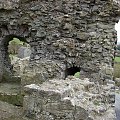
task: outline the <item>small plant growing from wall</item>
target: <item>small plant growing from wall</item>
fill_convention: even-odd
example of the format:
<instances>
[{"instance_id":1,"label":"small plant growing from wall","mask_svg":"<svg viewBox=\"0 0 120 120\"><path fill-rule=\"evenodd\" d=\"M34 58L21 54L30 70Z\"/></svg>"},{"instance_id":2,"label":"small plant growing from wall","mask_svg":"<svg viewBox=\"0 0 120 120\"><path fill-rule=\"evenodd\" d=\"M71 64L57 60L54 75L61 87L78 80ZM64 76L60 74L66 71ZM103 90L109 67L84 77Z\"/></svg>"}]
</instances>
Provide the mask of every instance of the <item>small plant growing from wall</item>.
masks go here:
<instances>
[{"instance_id":1,"label":"small plant growing from wall","mask_svg":"<svg viewBox=\"0 0 120 120\"><path fill-rule=\"evenodd\" d=\"M14 55L18 53L17 52L19 48L19 47L23 45L23 42L16 38L12 38L14 39L9 42L8 51L10 55Z\"/></svg>"},{"instance_id":2,"label":"small plant growing from wall","mask_svg":"<svg viewBox=\"0 0 120 120\"><path fill-rule=\"evenodd\" d=\"M77 72L73 75L77 78L80 78L80 72Z\"/></svg>"}]
</instances>

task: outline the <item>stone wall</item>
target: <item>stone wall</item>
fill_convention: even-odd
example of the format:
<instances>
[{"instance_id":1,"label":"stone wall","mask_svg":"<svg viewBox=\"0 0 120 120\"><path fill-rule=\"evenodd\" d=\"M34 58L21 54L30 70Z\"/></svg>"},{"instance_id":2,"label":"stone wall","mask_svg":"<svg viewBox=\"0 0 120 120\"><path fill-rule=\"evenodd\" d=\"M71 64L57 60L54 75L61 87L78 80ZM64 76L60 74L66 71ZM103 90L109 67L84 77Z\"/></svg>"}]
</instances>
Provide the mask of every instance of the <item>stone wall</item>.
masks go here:
<instances>
[{"instance_id":1,"label":"stone wall","mask_svg":"<svg viewBox=\"0 0 120 120\"><path fill-rule=\"evenodd\" d=\"M118 16L118 7L115 3L108 0L106 1L102 1L98 0L94 1L87 0L87 1L72 0L66 1L62 0L58 1L50 0L52 1L32 1L28 0L24 1L16 0L8 0L7 2L1 1L0 4L1 7L0 12L1 12L0 19L0 26L1 32L0 37L1 47L1 51L3 62L7 69L10 68L10 64L7 51L8 42L14 37L25 38L30 45L32 50L31 57L31 61L39 61L43 61L47 63L48 60L59 64L58 66L59 71L57 76L64 79L65 75L58 75L61 73L65 73L66 69L74 66L80 68L83 76L87 77L91 77L95 79L95 76L100 76L101 79L107 78L112 79L109 75L106 74L101 76L101 65L107 66L112 69L112 65L114 57L114 50L116 39L116 31L113 29Z\"/></svg>"},{"instance_id":2,"label":"stone wall","mask_svg":"<svg viewBox=\"0 0 120 120\"><path fill-rule=\"evenodd\" d=\"M22 76L22 84L24 85L32 83L40 83L54 78L61 79L65 79L66 75L66 70L69 68L76 67L80 69L81 78L89 78L91 82L98 83L102 87L110 82L114 85L113 78L113 63L117 38L116 37L116 32L114 28L115 23L118 22L119 16L119 5L113 0L58 0L60 1L52 0L23 0L8 0L6 1L0 1L0 64L0 78L4 78L4 76L8 75L12 75L12 68L8 54L8 45L9 41L15 37L25 41L30 44L31 48L30 64L25 69ZM111 105L113 104L109 101L108 101ZM114 95L112 97L114 100Z\"/></svg>"}]
</instances>

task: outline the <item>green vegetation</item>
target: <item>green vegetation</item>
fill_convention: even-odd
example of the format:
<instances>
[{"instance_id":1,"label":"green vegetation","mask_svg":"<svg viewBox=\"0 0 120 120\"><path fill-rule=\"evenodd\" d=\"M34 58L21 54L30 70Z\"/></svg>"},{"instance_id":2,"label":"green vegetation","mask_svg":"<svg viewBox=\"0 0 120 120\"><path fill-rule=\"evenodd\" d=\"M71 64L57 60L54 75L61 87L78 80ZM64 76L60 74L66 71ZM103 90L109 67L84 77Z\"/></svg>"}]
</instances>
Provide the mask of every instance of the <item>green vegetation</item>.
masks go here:
<instances>
[{"instance_id":1,"label":"green vegetation","mask_svg":"<svg viewBox=\"0 0 120 120\"><path fill-rule=\"evenodd\" d=\"M30 45L25 42L21 41L17 38L12 38L14 39L10 41L8 47L9 59L10 57L11 61L17 56L19 48L23 46L24 47L30 47Z\"/></svg>"},{"instance_id":2,"label":"green vegetation","mask_svg":"<svg viewBox=\"0 0 120 120\"><path fill-rule=\"evenodd\" d=\"M14 39L10 41L9 44L13 44L16 45L14 44L19 45L23 45L25 43L21 41L17 38L12 38Z\"/></svg>"},{"instance_id":3,"label":"green vegetation","mask_svg":"<svg viewBox=\"0 0 120 120\"><path fill-rule=\"evenodd\" d=\"M9 54L9 57L11 61L14 60L15 57L17 57L16 53L14 56L13 54Z\"/></svg>"},{"instance_id":4,"label":"green vegetation","mask_svg":"<svg viewBox=\"0 0 120 120\"><path fill-rule=\"evenodd\" d=\"M9 95L5 94L0 94L0 100L14 105L21 106L23 105L23 98L24 96L20 94L11 95L13 94Z\"/></svg>"},{"instance_id":5,"label":"green vegetation","mask_svg":"<svg viewBox=\"0 0 120 120\"><path fill-rule=\"evenodd\" d=\"M120 57L115 57L114 63L115 61L114 66L114 77L116 78L120 78Z\"/></svg>"},{"instance_id":6,"label":"green vegetation","mask_svg":"<svg viewBox=\"0 0 120 120\"><path fill-rule=\"evenodd\" d=\"M77 72L73 75L77 78L80 78L80 72Z\"/></svg>"},{"instance_id":7,"label":"green vegetation","mask_svg":"<svg viewBox=\"0 0 120 120\"><path fill-rule=\"evenodd\" d=\"M114 61L116 62L120 62L120 57L115 57Z\"/></svg>"},{"instance_id":8,"label":"green vegetation","mask_svg":"<svg viewBox=\"0 0 120 120\"><path fill-rule=\"evenodd\" d=\"M25 42L23 42L16 38L12 38L14 39L10 41L9 44L8 48L9 56L11 54L12 55L16 55L18 53L18 49L25 44L23 43ZM12 57L14 56L10 56L8 57Z\"/></svg>"},{"instance_id":9,"label":"green vegetation","mask_svg":"<svg viewBox=\"0 0 120 120\"><path fill-rule=\"evenodd\" d=\"M114 65L114 77L116 78L120 78L120 63L119 62L115 62Z\"/></svg>"},{"instance_id":10,"label":"green vegetation","mask_svg":"<svg viewBox=\"0 0 120 120\"><path fill-rule=\"evenodd\" d=\"M17 38L13 38L14 39L9 42L9 45L13 44L11 45L18 45L27 47L31 47L30 46L27 42L24 42Z\"/></svg>"}]
</instances>

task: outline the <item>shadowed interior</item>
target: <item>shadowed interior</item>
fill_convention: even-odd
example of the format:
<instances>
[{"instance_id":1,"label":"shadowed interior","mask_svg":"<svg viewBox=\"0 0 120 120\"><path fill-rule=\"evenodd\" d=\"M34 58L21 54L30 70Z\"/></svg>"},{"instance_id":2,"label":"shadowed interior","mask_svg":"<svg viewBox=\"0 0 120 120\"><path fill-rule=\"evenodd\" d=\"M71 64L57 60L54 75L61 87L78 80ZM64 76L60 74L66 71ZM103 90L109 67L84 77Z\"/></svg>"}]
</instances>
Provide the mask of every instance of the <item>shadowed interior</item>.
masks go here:
<instances>
[{"instance_id":1,"label":"shadowed interior","mask_svg":"<svg viewBox=\"0 0 120 120\"><path fill-rule=\"evenodd\" d=\"M65 73L65 77L67 77L69 75L73 75L73 77L76 72L80 72L80 68L78 67L72 67L67 69L66 69Z\"/></svg>"}]
</instances>

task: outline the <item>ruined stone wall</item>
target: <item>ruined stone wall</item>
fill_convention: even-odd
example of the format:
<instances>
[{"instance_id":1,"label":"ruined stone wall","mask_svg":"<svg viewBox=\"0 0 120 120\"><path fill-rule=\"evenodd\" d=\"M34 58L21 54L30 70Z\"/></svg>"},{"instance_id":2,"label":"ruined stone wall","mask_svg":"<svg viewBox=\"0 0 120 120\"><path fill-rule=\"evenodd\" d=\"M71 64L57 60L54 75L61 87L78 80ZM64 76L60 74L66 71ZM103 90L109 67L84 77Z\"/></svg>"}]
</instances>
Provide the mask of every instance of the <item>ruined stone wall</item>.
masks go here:
<instances>
[{"instance_id":1,"label":"ruined stone wall","mask_svg":"<svg viewBox=\"0 0 120 120\"><path fill-rule=\"evenodd\" d=\"M8 56L7 49L8 41L10 41L12 37L16 36L17 37L25 38L30 45L32 50L31 59L32 63L38 60L42 69L46 63L50 62L50 64L54 64L59 67L50 66L53 71L54 76L49 76L47 72L52 73L51 71L47 69L43 70L44 76L48 76L47 78L51 77L55 77L64 78L66 69L74 66L79 67L83 76L87 77L91 77L97 80L96 76L100 76L100 78L105 79L105 78L112 79L112 64L114 57L114 50L116 39L116 32L113 28L117 20L116 16L118 16L118 7L110 1L99 1L101 0L94 1L68 0L70 1L62 0L58 1L54 0L46 1L45 0L41 1L37 0L33 1L29 0L24 1L16 0L8 0L7 2L3 1L0 2L0 21L1 35L0 33L1 50L3 66L5 66L10 70L10 64ZM101 71L101 66L111 68L109 73ZM58 69L56 73L54 72ZM44 64L41 63L44 61Z\"/></svg>"},{"instance_id":2,"label":"ruined stone wall","mask_svg":"<svg viewBox=\"0 0 120 120\"><path fill-rule=\"evenodd\" d=\"M114 28L115 23L118 22L119 12L119 5L111 0L23 0L8 0L6 1L0 0L0 78L2 78L8 74L12 74L12 68L8 54L8 43L14 36L30 44L32 52L30 58L30 63L28 67L26 67L22 77L22 84L39 83L51 79L55 78L60 79L65 79L66 75L65 71L69 68L74 67L80 68L81 79L88 77L90 81L94 82L100 86L97 88L103 88L103 85L109 86L110 94L108 97L108 93L105 93L106 97L111 98L112 99L104 103L110 105L109 107L113 106L114 102L114 92L113 71L113 67L114 51L116 43L116 32ZM39 107L37 109L39 112Z\"/></svg>"},{"instance_id":3,"label":"ruined stone wall","mask_svg":"<svg viewBox=\"0 0 120 120\"><path fill-rule=\"evenodd\" d=\"M116 33L113 28L116 20L115 15L116 17L116 12L114 6L108 1L76 1L73 0L69 1L50 1L48 2L44 1L40 2L34 1L30 3L27 3L24 11L30 15L32 19L31 28L35 33L35 40L37 44L35 46L35 42L33 42L34 48L34 55L30 59L34 61L39 59L41 63L41 69L43 65L41 61L44 61L44 63L48 63L47 59L48 60L53 62L50 63L57 64L59 73L55 73L55 77L56 76L60 78L65 78L65 69L75 66L79 67L81 70L81 74L86 77L91 77L95 79L94 77L99 76L104 79L107 78L111 79L112 69L110 69L110 75L100 70L102 65L104 69L105 67L112 68L112 64L114 56L114 50L116 39ZM50 71L46 69L46 70L42 71L47 74ZM56 71L54 67L52 67L53 73ZM24 9L24 4L22 4L23 6Z\"/></svg>"}]
</instances>

